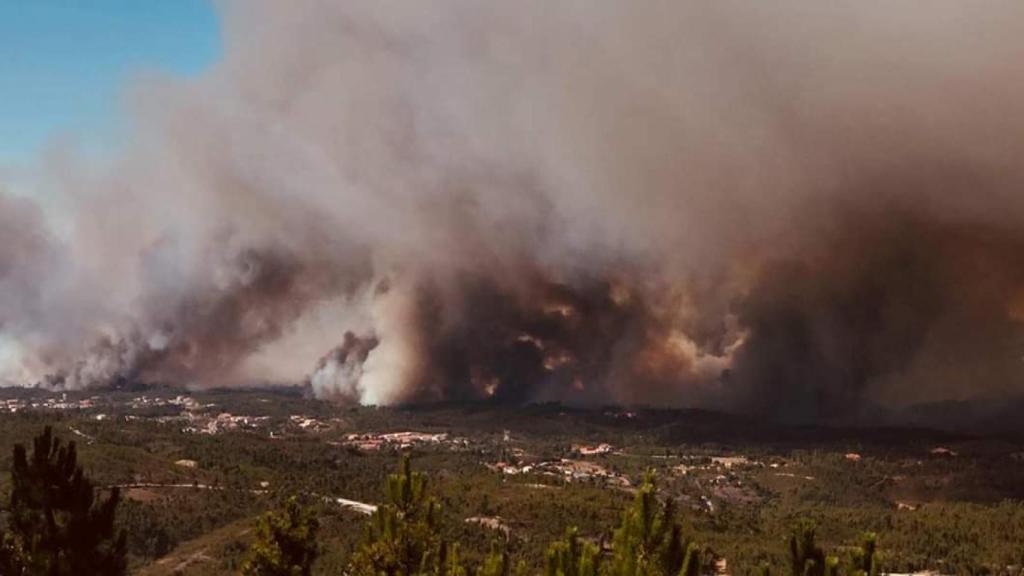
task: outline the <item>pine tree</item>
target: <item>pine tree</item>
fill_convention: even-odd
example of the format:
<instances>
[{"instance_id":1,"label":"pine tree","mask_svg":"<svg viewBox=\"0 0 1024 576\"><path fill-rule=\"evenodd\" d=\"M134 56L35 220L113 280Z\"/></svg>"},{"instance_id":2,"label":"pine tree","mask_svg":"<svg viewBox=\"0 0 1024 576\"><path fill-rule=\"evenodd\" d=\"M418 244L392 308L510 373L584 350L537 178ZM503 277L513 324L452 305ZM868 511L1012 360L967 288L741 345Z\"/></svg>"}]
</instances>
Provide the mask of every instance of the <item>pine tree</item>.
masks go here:
<instances>
[{"instance_id":1,"label":"pine tree","mask_svg":"<svg viewBox=\"0 0 1024 576\"><path fill-rule=\"evenodd\" d=\"M511 571L510 566L511 562L507 550L501 549L494 543L492 543L490 552L485 558L480 570L478 571L477 576L509 576Z\"/></svg>"},{"instance_id":2,"label":"pine tree","mask_svg":"<svg viewBox=\"0 0 1024 576\"><path fill-rule=\"evenodd\" d=\"M436 501L426 496L426 477L421 473L412 471L409 458L405 456L401 461L399 473L390 475L386 485L386 502L375 511L367 525L366 541L354 555L350 572L360 576L404 576L430 574L441 576L461 576L466 573L462 566L457 545L450 545L440 537L440 507Z\"/></svg>"},{"instance_id":3,"label":"pine tree","mask_svg":"<svg viewBox=\"0 0 1024 576\"><path fill-rule=\"evenodd\" d=\"M837 576L839 559L834 556L826 556L823 550L815 542L815 529L812 524L804 522L797 525L790 536L789 543L792 576Z\"/></svg>"},{"instance_id":4,"label":"pine tree","mask_svg":"<svg viewBox=\"0 0 1024 576\"><path fill-rule=\"evenodd\" d=\"M613 576L694 576L700 571L700 553L695 544L683 538L681 527L677 521L675 503L669 498L663 506L657 499L653 474L649 474L638 491L631 507L624 512L620 526L615 532L613 540L613 555L607 573Z\"/></svg>"},{"instance_id":5,"label":"pine tree","mask_svg":"<svg viewBox=\"0 0 1024 576\"><path fill-rule=\"evenodd\" d=\"M99 576L120 575L125 573L125 535L123 531L115 535L114 518L120 495L115 487L105 501L96 502L93 486L78 465L75 442L64 445L52 435L52 428L46 427L43 433L34 439L31 459L22 445L15 445L12 470L11 515L11 531L6 548L17 551L16 556L26 565L27 573L54 576L89 574Z\"/></svg>"},{"instance_id":6,"label":"pine tree","mask_svg":"<svg viewBox=\"0 0 1024 576\"><path fill-rule=\"evenodd\" d=\"M700 550L694 542L687 545L687 551L679 570L676 573L680 576L697 576L700 574L701 560Z\"/></svg>"},{"instance_id":7,"label":"pine tree","mask_svg":"<svg viewBox=\"0 0 1024 576\"><path fill-rule=\"evenodd\" d=\"M310 576L313 563L318 553L316 538L319 525L313 511L300 505L296 497L288 498L283 510L276 512L268 512L260 518L257 527L257 538L250 549L241 572L247 576Z\"/></svg>"},{"instance_id":8,"label":"pine tree","mask_svg":"<svg viewBox=\"0 0 1024 576\"><path fill-rule=\"evenodd\" d=\"M854 555L853 564L852 576L878 576L880 571L877 547L877 535L872 532L864 534L861 546Z\"/></svg>"},{"instance_id":9,"label":"pine tree","mask_svg":"<svg viewBox=\"0 0 1024 576\"><path fill-rule=\"evenodd\" d=\"M599 550L595 545L580 540L576 528L569 528L562 539L554 542L548 548L546 553L545 576L597 576L598 570L598 558Z\"/></svg>"}]
</instances>

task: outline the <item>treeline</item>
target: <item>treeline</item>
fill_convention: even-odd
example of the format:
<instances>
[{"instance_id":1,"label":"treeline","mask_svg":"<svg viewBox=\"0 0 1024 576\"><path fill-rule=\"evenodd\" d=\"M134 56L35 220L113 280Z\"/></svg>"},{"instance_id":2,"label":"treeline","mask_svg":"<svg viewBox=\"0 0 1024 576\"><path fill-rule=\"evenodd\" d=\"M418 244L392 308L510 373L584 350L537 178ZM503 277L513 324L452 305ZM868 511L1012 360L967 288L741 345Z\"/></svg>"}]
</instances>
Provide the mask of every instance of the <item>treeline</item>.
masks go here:
<instances>
[{"instance_id":1,"label":"treeline","mask_svg":"<svg viewBox=\"0 0 1024 576\"><path fill-rule=\"evenodd\" d=\"M120 501L119 490L99 491L85 475L78 463L75 442L63 444L48 427L33 441L31 455L22 444L14 446L10 502L0 521L0 576L120 576L127 572L125 532L115 528L115 514ZM429 492L426 474L413 470L409 458L403 457L398 471L387 478L383 501L366 523L363 536L343 573L354 576L527 576L531 571L524 560L517 558L508 543L495 542L481 561L474 563L464 560L459 543L444 537L442 506ZM610 539L589 539L572 528L547 547L542 568L543 576L694 576L724 571L719 559L684 532L675 501L658 499L654 475L650 473L624 511ZM318 539L319 523L315 511L292 497L280 509L262 515L256 525L256 538L246 554L241 570L246 576L308 576L322 548ZM860 545L844 549L843 554L828 554L816 543L813 525L799 524L788 539L789 566L760 565L755 571L761 576L877 576L880 568L874 535L866 535Z\"/></svg>"},{"instance_id":2,"label":"treeline","mask_svg":"<svg viewBox=\"0 0 1024 576\"><path fill-rule=\"evenodd\" d=\"M524 561L515 559L506 546L496 542L481 563L472 566L461 558L459 543L446 540L441 534L442 510L436 499L428 495L426 475L412 470L408 457L403 458L398 472L387 477L383 502L368 520L363 541L350 560L345 574L356 576L526 576L530 571ZM696 542L685 535L673 499L658 500L653 474L648 476L623 514L610 542L583 538L574 527L547 548L542 576L694 576L714 573L724 568ZM319 549L317 538L318 524L314 513L292 498L281 511L268 512L259 520L256 537L241 571L247 576L309 576ZM764 563L755 571L761 576L788 574L792 576L876 576L881 573L875 535L866 533L860 546L848 548L843 555L828 554L816 543L814 526L803 522L793 529L788 541L790 565L778 568Z\"/></svg>"}]
</instances>

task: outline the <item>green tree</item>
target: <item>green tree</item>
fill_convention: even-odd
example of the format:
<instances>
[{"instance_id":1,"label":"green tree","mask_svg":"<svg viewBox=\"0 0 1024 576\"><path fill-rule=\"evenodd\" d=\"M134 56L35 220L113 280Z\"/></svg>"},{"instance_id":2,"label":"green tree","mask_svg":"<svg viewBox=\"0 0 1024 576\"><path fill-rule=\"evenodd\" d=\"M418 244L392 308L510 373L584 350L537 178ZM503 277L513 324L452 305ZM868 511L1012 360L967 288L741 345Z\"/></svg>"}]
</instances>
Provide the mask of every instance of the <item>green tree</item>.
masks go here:
<instances>
[{"instance_id":1,"label":"green tree","mask_svg":"<svg viewBox=\"0 0 1024 576\"><path fill-rule=\"evenodd\" d=\"M683 538L681 526L677 521L675 503L670 497L664 504L658 502L653 474L649 474L636 494L633 504L623 512L621 525L615 532L613 540L613 554L606 573L612 576L696 576L700 567L700 554L697 545Z\"/></svg>"},{"instance_id":2,"label":"green tree","mask_svg":"<svg viewBox=\"0 0 1024 576\"><path fill-rule=\"evenodd\" d=\"M877 546L877 535L872 532L864 534L861 545L854 555L852 571L851 572L852 576L878 576L880 570Z\"/></svg>"},{"instance_id":3,"label":"green tree","mask_svg":"<svg viewBox=\"0 0 1024 576\"><path fill-rule=\"evenodd\" d=\"M507 550L507 546L503 548L498 546L497 543L492 543L491 549L489 553L485 558L480 570L477 572L477 576L526 576L528 572L525 564L521 559L513 568L511 557Z\"/></svg>"},{"instance_id":4,"label":"green tree","mask_svg":"<svg viewBox=\"0 0 1024 576\"><path fill-rule=\"evenodd\" d=\"M485 558L483 564L477 574L477 576L509 576L511 569L511 561L507 550L501 549L493 542L489 553Z\"/></svg>"},{"instance_id":5,"label":"green tree","mask_svg":"<svg viewBox=\"0 0 1024 576\"><path fill-rule=\"evenodd\" d=\"M426 494L426 478L424 474L412 471L409 456L403 456L398 473L389 475L386 485L386 501L378 507L367 524L365 541L352 558L351 573L361 576L404 576L430 574L448 576L461 576L465 574L459 555L458 546L450 544L440 537L440 505Z\"/></svg>"},{"instance_id":6,"label":"green tree","mask_svg":"<svg viewBox=\"0 0 1024 576\"><path fill-rule=\"evenodd\" d=\"M598 576L599 551L596 545L579 540L577 528L569 528L563 538L552 543L547 550L545 560L545 576Z\"/></svg>"},{"instance_id":7,"label":"green tree","mask_svg":"<svg viewBox=\"0 0 1024 576\"><path fill-rule=\"evenodd\" d=\"M313 510L301 506L296 497L288 498L282 511L272 511L265 514L258 521L256 532L256 540L250 548L241 572L247 576L309 576L318 551L316 538L319 525Z\"/></svg>"},{"instance_id":8,"label":"green tree","mask_svg":"<svg viewBox=\"0 0 1024 576\"><path fill-rule=\"evenodd\" d=\"M98 576L121 575L125 573L125 535L123 531L115 535L114 520L120 492L114 487L106 500L97 502L93 485L85 476L78 462L75 442L64 445L53 436L51 427L46 427L43 433L34 439L31 458L23 445L15 445L12 472L12 489L10 503L10 534L5 537L7 549L16 552L3 554L24 564L26 574L56 576L89 574Z\"/></svg>"},{"instance_id":9,"label":"green tree","mask_svg":"<svg viewBox=\"0 0 1024 576\"><path fill-rule=\"evenodd\" d=\"M802 522L795 527L789 539L789 546L792 576L836 576L838 572L838 558L834 556L826 556L822 548L815 543L815 526L807 522Z\"/></svg>"}]
</instances>

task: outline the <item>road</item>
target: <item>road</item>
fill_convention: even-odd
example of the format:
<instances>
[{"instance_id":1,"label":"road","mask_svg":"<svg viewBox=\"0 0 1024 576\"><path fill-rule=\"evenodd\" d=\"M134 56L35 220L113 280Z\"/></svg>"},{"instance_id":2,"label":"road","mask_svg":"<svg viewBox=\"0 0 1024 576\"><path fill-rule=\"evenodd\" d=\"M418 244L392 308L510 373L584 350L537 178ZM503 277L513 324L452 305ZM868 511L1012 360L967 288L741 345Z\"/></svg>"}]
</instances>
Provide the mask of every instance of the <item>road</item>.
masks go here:
<instances>
[{"instance_id":1,"label":"road","mask_svg":"<svg viewBox=\"0 0 1024 576\"><path fill-rule=\"evenodd\" d=\"M232 490L255 494L266 494L270 491L266 489L252 489L232 488L221 486L215 486L197 483L164 484L158 483L129 483L105 486L106 488L133 489L155 488L178 489L221 490ZM324 501L334 503L344 508L366 515L372 515L377 509L376 505L339 497L327 496L316 494L308 494L311 496L323 499Z\"/></svg>"}]
</instances>

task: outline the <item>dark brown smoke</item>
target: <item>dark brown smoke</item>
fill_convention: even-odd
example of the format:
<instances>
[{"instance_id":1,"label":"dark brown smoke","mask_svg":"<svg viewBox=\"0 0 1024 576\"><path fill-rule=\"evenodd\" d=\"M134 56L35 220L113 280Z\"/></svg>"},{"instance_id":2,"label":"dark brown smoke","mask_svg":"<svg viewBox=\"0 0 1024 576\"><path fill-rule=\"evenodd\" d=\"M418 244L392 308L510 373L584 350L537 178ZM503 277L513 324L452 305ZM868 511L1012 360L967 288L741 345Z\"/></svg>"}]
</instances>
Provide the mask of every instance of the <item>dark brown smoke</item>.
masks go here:
<instances>
[{"instance_id":1,"label":"dark brown smoke","mask_svg":"<svg viewBox=\"0 0 1024 576\"><path fill-rule=\"evenodd\" d=\"M524 268L528 290L518 295L487 277L462 277L450 298L440 298L433 288L423 285L417 292L418 302L412 328L420 335L425 363L411 380L404 401L451 399L520 403L543 400L581 403L622 402L696 402L698 390L687 392L680 385L696 385L705 374L698 376L690 350L674 348L671 341L675 311L657 309L647 299L653 296L624 278L594 277L555 280Z\"/></svg>"},{"instance_id":2,"label":"dark brown smoke","mask_svg":"<svg viewBox=\"0 0 1024 576\"><path fill-rule=\"evenodd\" d=\"M1024 6L1010 1L971 7L949 0L918 6L860 2L524 2L223 1L224 58L199 78L177 79L153 74L127 88L128 142L105 168L67 153L41 157L32 186L41 203L0 199L0 382L85 387L122 379L196 385L309 384L320 397L377 404L453 399L516 403L543 401L709 406L797 420L865 418L877 410L925 401L1014 395L1024 392L1024 67Z\"/></svg>"},{"instance_id":3,"label":"dark brown smoke","mask_svg":"<svg viewBox=\"0 0 1024 576\"><path fill-rule=\"evenodd\" d=\"M729 380L748 410L797 418L820 417L854 420L873 403L900 404L987 395L1019 394L1024 360L1024 329L1019 307L1024 288L1024 236L1020 231L967 223L941 223L898 212L868 215L852 213L850 223L824 238L803 257L766 262L747 298L738 304L740 321L750 334L735 360Z\"/></svg>"}]
</instances>

